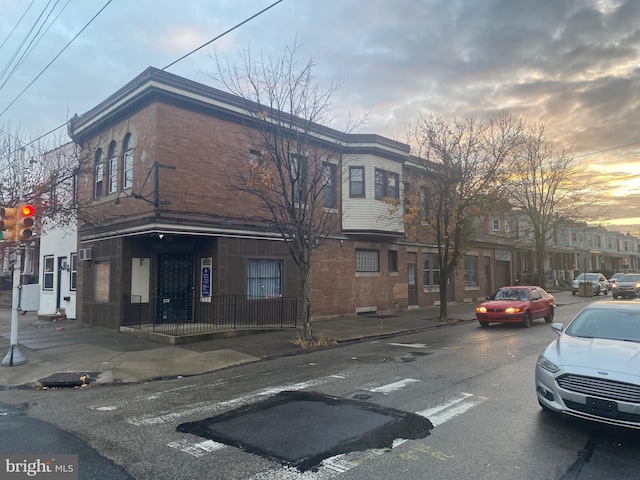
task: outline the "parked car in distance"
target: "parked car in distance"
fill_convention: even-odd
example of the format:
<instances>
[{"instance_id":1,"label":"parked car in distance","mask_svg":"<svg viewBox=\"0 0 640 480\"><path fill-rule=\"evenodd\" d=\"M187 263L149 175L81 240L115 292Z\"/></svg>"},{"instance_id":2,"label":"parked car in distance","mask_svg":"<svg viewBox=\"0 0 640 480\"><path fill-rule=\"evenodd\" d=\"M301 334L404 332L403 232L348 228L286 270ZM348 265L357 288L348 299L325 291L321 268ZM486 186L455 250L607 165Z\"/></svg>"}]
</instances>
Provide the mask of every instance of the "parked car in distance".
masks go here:
<instances>
[{"instance_id":1,"label":"parked car in distance","mask_svg":"<svg viewBox=\"0 0 640 480\"><path fill-rule=\"evenodd\" d=\"M619 296L623 298L632 298L640 295L640 274L624 274L617 278L612 287L612 296L616 300Z\"/></svg>"},{"instance_id":2,"label":"parked car in distance","mask_svg":"<svg viewBox=\"0 0 640 480\"><path fill-rule=\"evenodd\" d=\"M552 323L551 328L560 336L544 349L537 361L535 373L535 386L538 402L543 409L607 424L640 429L640 301L628 302L601 301L589 304L564 328L563 323Z\"/></svg>"},{"instance_id":3,"label":"parked car in distance","mask_svg":"<svg viewBox=\"0 0 640 480\"><path fill-rule=\"evenodd\" d=\"M604 275L600 273L581 273L573 280L572 285L572 294L575 295L578 293L580 284L590 282L593 286L593 295L600 295L602 292L604 295L608 295L609 287L609 283Z\"/></svg>"},{"instance_id":4,"label":"parked car in distance","mask_svg":"<svg viewBox=\"0 0 640 480\"><path fill-rule=\"evenodd\" d=\"M476 307L476 317L481 326L485 327L492 323L521 323L523 327L530 327L534 319L544 318L547 323L552 322L556 305L555 298L539 286L507 286L499 289L493 295Z\"/></svg>"}]
</instances>

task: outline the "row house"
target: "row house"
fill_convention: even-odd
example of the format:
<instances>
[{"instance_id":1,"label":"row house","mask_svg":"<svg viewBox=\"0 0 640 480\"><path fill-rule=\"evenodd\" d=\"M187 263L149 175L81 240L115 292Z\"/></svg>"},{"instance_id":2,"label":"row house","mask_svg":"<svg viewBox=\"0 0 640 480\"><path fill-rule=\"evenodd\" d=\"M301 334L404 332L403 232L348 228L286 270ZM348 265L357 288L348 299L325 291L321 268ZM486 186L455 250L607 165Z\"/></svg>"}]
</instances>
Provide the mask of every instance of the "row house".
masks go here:
<instances>
[{"instance_id":1,"label":"row house","mask_svg":"<svg viewBox=\"0 0 640 480\"><path fill-rule=\"evenodd\" d=\"M85 160L77 179L78 200L88 205L78 223L76 252L53 254L54 266L73 287L76 300L75 317L82 323L113 329L138 322L160 324L199 322L219 299L233 299L247 309L246 299L266 298L275 301L302 298L297 271L281 234L272 228L263 209L252 196L232 188L230 171L242 155L244 160L257 154L246 133L255 128L246 102L230 94L151 67L95 107L70 121L69 133ZM339 217L339 226L314 253L311 281L312 318L430 306L439 303L439 269L436 259L437 245L409 241L399 214L391 215L386 198L403 199L403 173L410 162L409 145L375 134L347 134L319 125L312 126L314 141L321 147L337 152L329 166L336 174L325 207ZM534 266L530 233L521 217L508 215L477 220L477 234L449 288L449 302L474 302L484 298L499 287L519 281ZM571 271L576 258L573 230L558 230L558 242L549 259L549 267Z\"/></svg>"}]
</instances>

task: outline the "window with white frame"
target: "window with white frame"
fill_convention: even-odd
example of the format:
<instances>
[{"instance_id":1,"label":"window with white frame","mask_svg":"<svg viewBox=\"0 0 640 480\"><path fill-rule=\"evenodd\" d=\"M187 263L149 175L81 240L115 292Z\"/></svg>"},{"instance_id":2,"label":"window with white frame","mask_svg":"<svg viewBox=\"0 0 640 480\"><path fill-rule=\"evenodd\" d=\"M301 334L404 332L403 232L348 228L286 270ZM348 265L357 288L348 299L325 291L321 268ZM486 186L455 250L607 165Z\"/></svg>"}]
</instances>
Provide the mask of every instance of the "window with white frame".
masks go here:
<instances>
[{"instance_id":1,"label":"window with white frame","mask_svg":"<svg viewBox=\"0 0 640 480\"><path fill-rule=\"evenodd\" d=\"M282 296L282 279L283 261L279 259L249 259L247 263L247 298L273 298Z\"/></svg>"},{"instance_id":2,"label":"window with white frame","mask_svg":"<svg viewBox=\"0 0 640 480\"><path fill-rule=\"evenodd\" d=\"M466 255L464 258L464 282L465 286L478 286L478 257L471 255Z\"/></svg>"},{"instance_id":3,"label":"window with white frame","mask_svg":"<svg viewBox=\"0 0 640 480\"><path fill-rule=\"evenodd\" d=\"M55 261L54 256L44 256L43 275L43 290L53 290L54 286L55 265Z\"/></svg>"},{"instance_id":4,"label":"window with white frame","mask_svg":"<svg viewBox=\"0 0 640 480\"><path fill-rule=\"evenodd\" d=\"M129 132L125 137L123 144L123 189L129 188L133 186L133 142L132 137Z\"/></svg>"},{"instance_id":5,"label":"window with white frame","mask_svg":"<svg viewBox=\"0 0 640 480\"><path fill-rule=\"evenodd\" d=\"M378 200L382 200L385 198L399 199L399 176L398 174L379 169L375 169L375 198Z\"/></svg>"},{"instance_id":6,"label":"window with white frame","mask_svg":"<svg viewBox=\"0 0 640 480\"><path fill-rule=\"evenodd\" d=\"M492 230L495 231L500 231L501 229L501 223L500 219L492 219Z\"/></svg>"},{"instance_id":7,"label":"window with white frame","mask_svg":"<svg viewBox=\"0 0 640 480\"><path fill-rule=\"evenodd\" d=\"M379 250L369 249L356 249L356 272L380 272Z\"/></svg>"},{"instance_id":8,"label":"window with white frame","mask_svg":"<svg viewBox=\"0 0 640 480\"><path fill-rule=\"evenodd\" d=\"M353 166L349 168L349 197L365 197L365 182L364 184L365 173L364 166Z\"/></svg>"},{"instance_id":9,"label":"window with white frame","mask_svg":"<svg viewBox=\"0 0 640 480\"><path fill-rule=\"evenodd\" d=\"M437 254L435 253L423 253L423 279L424 285L430 287L439 286L440 278L440 271Z\"/></svg>"},{"instance_id":10,"label":"window with white frame","mask_svg":"<svg viewBox=\"0 0 640 480\"><path fill-rule=\"evenodd\" d=\"M77 253L71 253L70 258L70 290L75 291L76 289L77 283L77 257L78 259Z\"/></svg>"},{"instance_id":11,"label":"window with white frame","mask_svg":"<svg viewBox=\"0 0 640 480\"><path fill-rule=\"evenodd\" d=\"M97 198L101 197L103 194L103 177L104 169L103 158L103 154L102 149L97 149L95 153L95 158L94 165L95 163L94 172L95 179L94 186L94 197Z\"/></svg>"},{"instance_id":12,"label":"window with white frame","mask_svg":"<svg viewBox=\"0 0 640 480\"><path fill-rule=\"evenodd\" d=\"M108 153L108 193L113 193L117 191L118 179L118 151L116 142L113 140L109 146Z\"/></svg>"}]
</instances>

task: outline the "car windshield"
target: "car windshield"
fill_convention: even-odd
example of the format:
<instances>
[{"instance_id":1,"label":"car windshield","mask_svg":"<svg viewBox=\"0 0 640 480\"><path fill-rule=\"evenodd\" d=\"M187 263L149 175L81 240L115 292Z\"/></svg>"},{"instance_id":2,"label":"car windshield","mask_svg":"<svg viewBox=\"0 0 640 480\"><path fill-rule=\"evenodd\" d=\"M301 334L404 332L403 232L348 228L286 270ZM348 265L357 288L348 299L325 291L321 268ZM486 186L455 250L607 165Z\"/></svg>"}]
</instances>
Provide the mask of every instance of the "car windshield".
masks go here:
<instances>
[{"instance_id":1,"label":"car windshield","mask_svg":"<svg viewBox=\"0 0 640 480\"><path fill-rule=\"evenodd\" d=\"M579 274L576 278L575 280L578 281L592 281L590 282L598 281L598 277L599 278L597 274Z\"/></svg>"},{"instance_id":2,"label":"car windshield","mask_svg":"<svg viewBox=\"0 0 640 480\"><path fill-rule=\"evenodd\" d=\"M507 288L498 290L494 296L495 300L528 300L528 290L519 288Z\"/></svg>"},{"instance_id":3,"label":"car windshield","mask_svg":"<svg viewBox=\"0 0 640 480\"><path fill-rule=\"evenodd\" d=\"M622 275L617 279L617 283L626 282L640 282L640 275L632 274L624 274L626 275Z\"/></svg>"},{"instance_id":4,"label":"car windshield","mask_svg":"<svg viewBox=\"0 0 640 480\"><path fill-rule=\"evenodd\" d=\"M566 330L566 334L574 337L607 339L627 341L640 342L640 309L637 311L631 311L613 308L596 308L585 310L579 314Z\"/></svg>"}]
</instances>

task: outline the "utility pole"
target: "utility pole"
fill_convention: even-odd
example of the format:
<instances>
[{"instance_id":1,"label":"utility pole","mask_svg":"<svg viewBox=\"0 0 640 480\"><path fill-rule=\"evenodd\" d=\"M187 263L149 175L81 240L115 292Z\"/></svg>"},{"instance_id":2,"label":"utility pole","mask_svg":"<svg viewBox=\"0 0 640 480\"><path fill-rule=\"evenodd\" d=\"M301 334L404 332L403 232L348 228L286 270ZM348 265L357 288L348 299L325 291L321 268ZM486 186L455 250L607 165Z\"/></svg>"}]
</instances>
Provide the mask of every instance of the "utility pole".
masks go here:
<instances>
[{"instance_id":1,"label":"utility pole","mask_svg":"<svg viewBox=\"0 0 640 480\"><path fill-rule=\"evenodd\" d=\"M21 365L27 362L26 358L18 348L18 311L20 299L21 279L21 254L19 242L15 250L15 261L13 265L13 277L11 323L10 348L6 355L2 361L2 366L14 366ZM24 192L24 164L25 148L21 147L20 173L19 196L18 205L22 204Z\"/></svg>"}]
</instances>

